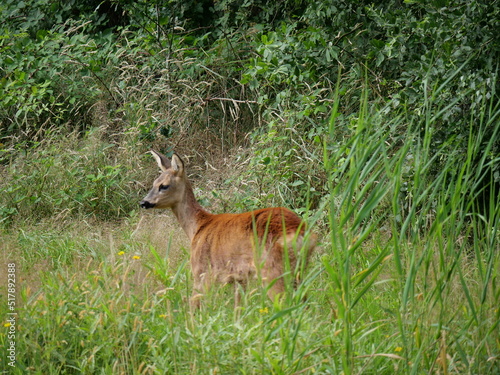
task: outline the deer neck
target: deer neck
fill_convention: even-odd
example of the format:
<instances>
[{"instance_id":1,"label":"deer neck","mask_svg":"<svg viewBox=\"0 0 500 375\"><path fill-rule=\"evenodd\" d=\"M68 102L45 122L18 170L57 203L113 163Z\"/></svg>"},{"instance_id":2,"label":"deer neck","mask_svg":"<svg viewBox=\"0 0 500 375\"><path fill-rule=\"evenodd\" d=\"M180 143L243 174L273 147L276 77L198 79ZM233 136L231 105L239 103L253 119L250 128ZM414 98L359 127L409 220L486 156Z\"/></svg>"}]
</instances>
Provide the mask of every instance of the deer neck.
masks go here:
<instances>
[{"instance_id":1,"label":"deer neck","mask_svg":"<svg viewBox=\"0 0 500 375\"><path fill-rule=\"evenodd\" d=\"M191 185L187 182L183 199L172 208L173 212L191 242L192 241L199 228L204 217L210 214L204 210L202 206L197 201L194 195Z\"/></svg>"}]
</instances>

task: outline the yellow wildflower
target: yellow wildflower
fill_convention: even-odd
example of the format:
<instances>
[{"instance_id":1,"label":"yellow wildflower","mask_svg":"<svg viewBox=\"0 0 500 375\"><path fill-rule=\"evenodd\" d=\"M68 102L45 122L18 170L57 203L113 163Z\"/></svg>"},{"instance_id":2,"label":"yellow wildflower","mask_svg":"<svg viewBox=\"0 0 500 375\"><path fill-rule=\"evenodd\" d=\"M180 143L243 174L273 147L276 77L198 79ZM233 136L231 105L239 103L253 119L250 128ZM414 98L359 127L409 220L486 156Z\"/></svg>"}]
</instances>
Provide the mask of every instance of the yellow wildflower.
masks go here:
<instances>
[{"instance_id":1,"label":"yellow wildflower","mask_svg":"<svg viewBox=\"0 0 500 375\"><path fill-rule=\"evenodd\" d=\"M121 256L125 254L125 252L123 251L121 251L117 253L119 254L117 255Z\"/></svg>"},{"instance_id":2,"label":"yellow wildflower","mask_svg":"<svg viewBox=\"0 0 500 375\"><path fill-rule=\"evenodd\" d=\"M139 257L141 256L135 255L134 254L133 259L138 260L142 257Z\"/></svg>"}]
</instances>

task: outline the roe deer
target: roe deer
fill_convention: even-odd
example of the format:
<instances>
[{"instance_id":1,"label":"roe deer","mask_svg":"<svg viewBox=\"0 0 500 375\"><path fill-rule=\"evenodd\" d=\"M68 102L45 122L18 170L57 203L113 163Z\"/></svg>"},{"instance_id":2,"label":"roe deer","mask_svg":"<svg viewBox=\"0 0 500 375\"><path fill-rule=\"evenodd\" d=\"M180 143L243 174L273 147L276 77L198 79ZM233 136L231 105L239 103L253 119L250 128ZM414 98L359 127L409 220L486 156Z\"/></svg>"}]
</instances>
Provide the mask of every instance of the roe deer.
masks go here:
<instances>
[{"instance_id":1,"label":"roe deer","mask_svg":"<svg viewBox=\"0 0 500 375\"><path fill-rule=\"evenodd\" d=\"M171 160L159 153L151 151L161 171L160 176L154 181L152 189L140 203L141 208L171 208L191 242L191 254L190 259L194 282L192 304L198 306L198 295L203 294L212 282L233 283L245 286L248 279L255 276L259 270L263 281L268 284L273 282L267 294L272 299L286 290L283 278L285 272L288 268L295 277L294 281L298 281L299 273L296 269L300 250L304 251L304 266L315 245L315 235L305 236L305 224L296 214L285 208L266 208L239 214L212 214L203 209L195 198L181 158L174 153ZM238 303L239 297L237 289L235 303Z\"/></svg>"}]
</instances>

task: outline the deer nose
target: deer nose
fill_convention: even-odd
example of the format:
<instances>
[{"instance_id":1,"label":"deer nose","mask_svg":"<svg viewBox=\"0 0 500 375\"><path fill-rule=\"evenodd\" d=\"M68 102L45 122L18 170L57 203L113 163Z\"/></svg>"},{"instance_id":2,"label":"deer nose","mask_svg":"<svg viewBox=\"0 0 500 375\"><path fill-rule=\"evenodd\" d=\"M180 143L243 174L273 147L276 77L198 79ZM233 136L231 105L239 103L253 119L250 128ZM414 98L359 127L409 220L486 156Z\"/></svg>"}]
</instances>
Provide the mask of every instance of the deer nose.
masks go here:
<instances>
[{"instance_id":1,"label":"deer nose","mask_svg":"<svg viewBox=\"0 0 500 375\"><path fill-rule=\"evenodd\" d=\"M148 201L144 200L140 202L140 207L144 208L145 209L153 208L156 205L151 203Z\"/></svg>"}]
</instances>

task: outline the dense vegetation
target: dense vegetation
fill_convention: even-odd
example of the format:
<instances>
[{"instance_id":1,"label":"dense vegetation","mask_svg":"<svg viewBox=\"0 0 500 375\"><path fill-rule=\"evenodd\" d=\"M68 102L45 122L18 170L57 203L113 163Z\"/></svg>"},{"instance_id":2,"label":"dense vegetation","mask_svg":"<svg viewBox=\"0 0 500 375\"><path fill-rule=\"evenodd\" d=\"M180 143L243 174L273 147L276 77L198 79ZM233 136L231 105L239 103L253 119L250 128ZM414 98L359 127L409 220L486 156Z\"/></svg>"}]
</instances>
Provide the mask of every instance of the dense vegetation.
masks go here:
<instances>
[{"instance_id":1,"label":"dense vegetation","mask_svg":"<svg viewBox=\"0 0 500 375\"><path fill-rule=\"evenodd\" d=\"M498 0L281 1L241 0L102 1L6 0L0 6L0 224L3 268L15 261L17 268L17 373L263 373L492 374L500 372L500 106L499 101L500 9ZM138 205L156 171L147 149L184 155L200 201L211 210L239 212L265 206L286 205L307 218L322 240L302 287L283 301L271 303L257 285L246 293L243 305L235 311L227 288L213 291L200 312L191 313L186 300L191 289L186 240L170 216L163 218L138 212ZM0 283L2 323L6 314L6 279ZM0 368L10 371L2 351ZM6 334L0 333L0 342L7 347Z\"/></svg>"}]
</instances>

